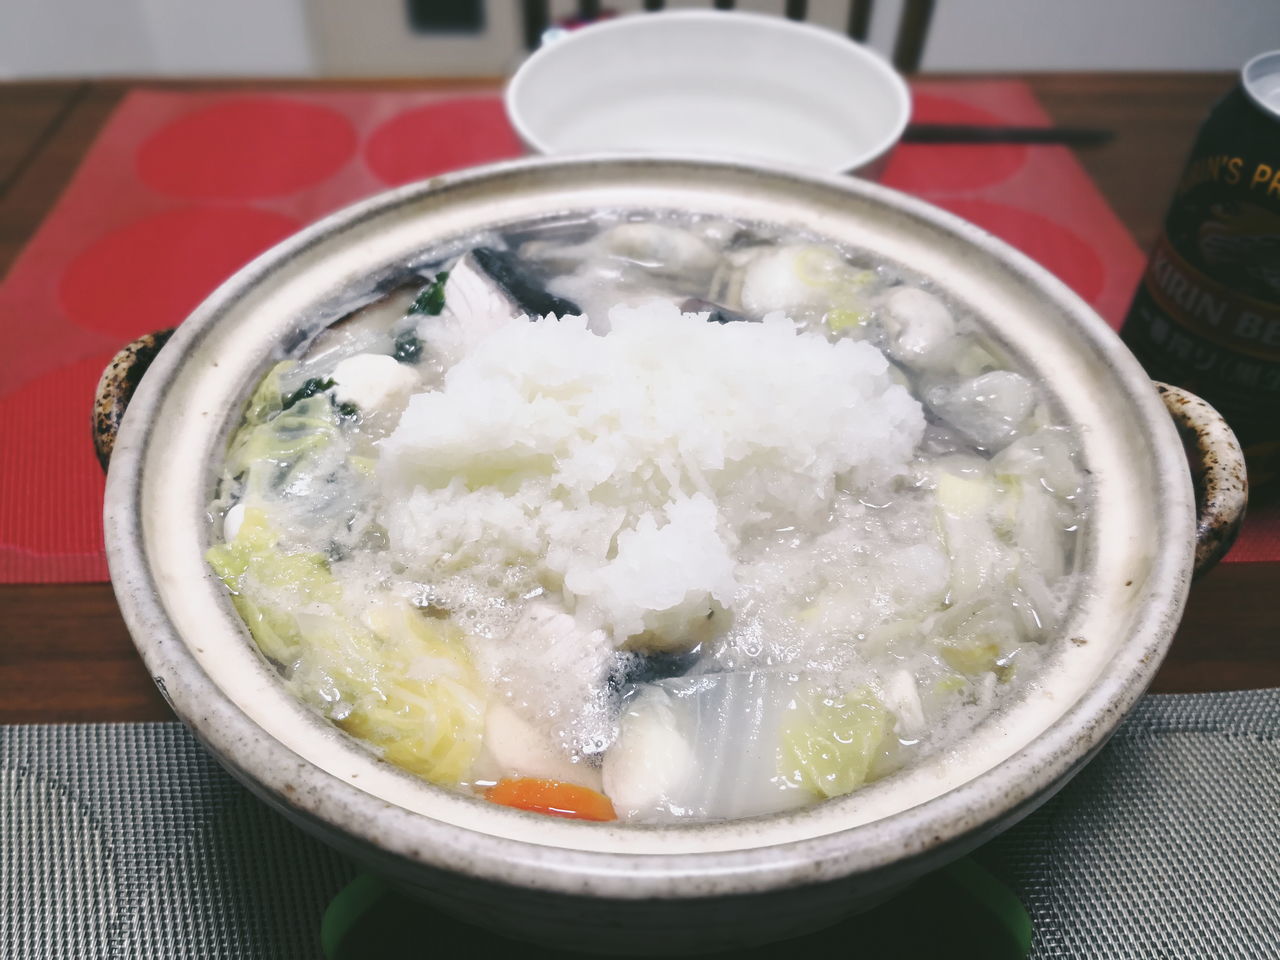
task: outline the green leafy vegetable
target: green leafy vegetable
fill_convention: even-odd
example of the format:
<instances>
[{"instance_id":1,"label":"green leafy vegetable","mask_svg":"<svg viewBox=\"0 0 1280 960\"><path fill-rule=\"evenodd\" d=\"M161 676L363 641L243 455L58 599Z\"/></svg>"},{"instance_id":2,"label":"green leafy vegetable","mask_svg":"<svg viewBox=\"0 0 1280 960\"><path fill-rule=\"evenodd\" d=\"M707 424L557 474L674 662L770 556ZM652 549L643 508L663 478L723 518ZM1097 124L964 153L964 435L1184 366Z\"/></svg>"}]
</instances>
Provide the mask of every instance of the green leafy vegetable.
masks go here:
<instances>
[{"instance_id":1,"label":"green leafy vegetable","mask_svg":"<svg viewBox=\"0 0 1280 960\"><path fill-rule=\"evenodd\" d=\"M402 363L413 364L419 361L422 351L422 342L412 330L400 334L394 341L393 358Z\"/></svg>"},{"instance_id":2,"label":"green leafy vegetable","mask_svg":"<svg viewBox=\"0 0 1280 960\"><path fill-rule=\"evenodd\" d=\"M368 619L381 640L378 662L363 664L353 688L356 708L340 722L344 729L381 747L386 760L439 784L455 784L466 778L481 746L486 705L481 684L470 663L460 629L448 622L429 618L397 598L372 609Z\"/></svg>"},{"instance_id":3,"label":"green leafy vegetable","mask_svg":"<svg viewBox=\"0 0 1280 960\"><path fill-rule=\"evenodd\" d=\"M285 553L277 548L278 538L262 509L249 508L232 543L215 545L206 552L206 559L233 594L233 602L262 650L267 656L281 663L291 662L300 653L303 642L303 629L290 610L313 604L331 606L340 600L342 591L331 575L325 555L311 552Z\"/></svg>"},{"instance_id":4,"label":"green leafy vegetable","mask_svg":"<svg viewBox=\"0 0 1280 960\"><path fill-rule=\"evenodd\" d=\"M969 676L978 676L996 669L1001 654L999 645L989 637L977 636L939 644L939 652L948 665L960 673Z\"/></svg>"},{"instance_id":5,"label":"green leafy vegetable","mask_svg":"<svg viewBox=\"0 0 1280 960\"><path fill-rule=\"evenodd\" d=\"M288 410L303 400L330 389L336 384L332 378L310 378L300 387L287 397L282 400L281 406L283 410Z\"/></svg>"},{"instance_id":6,"label":"green leafy vegetable","mask_svg":"<svg viewBox=\"0 0 1280 960\"><path fill-rule=\"evenodd\" d=\"M847 329L857 328L865 325L870 315L863 310L841 309L832 309L823 317L830 330L837 333Z\"/></svg>"},{"instance_id":7,"label":"green leafy vegetable","mask_svg":"<svg viewBox=\"0 0 1280 960\"><path fill-rule=\"evenodd\" d=\"M212 547L205 557L232 593L233 601L263 653L290 670L289 684L299 696L325 711L341 727L382 749L385 759L438 784L455 784L465 778L480 748L485 702L459 630L450 624L427 618L398 597L373 598L360 619L347 614L342 588L330 571L327 557L313 552L287 553L262 509L249 508L233 542Z\"/></svg>"},{"instance_id":8,"label":"green leafy vegetable","mask_svg":"<svg viewBox=\"0 0 1280 960\"><path fill-rule=\"evenodd\" d=\"M794 274L805 286L825 293L831 306L825 318L829 328L834 332L857 327L865 323L869 316L865 290L877 279L873 271L851 267L836 251L824 247L810 246L798 250L793 261Z\"/></svg>"},{"instance_id":9,"label":"green leafy vegetable","mask_svg":"<svg viewBox=\"0 0 1280 960\"><path fill-rule=\"evenodd\" d=\"M931 626L939 655L947 665L959 673L975 679L988 672L1003 673L1002 666L1010 662L1019 648L1019 634L1007 605L989 597L980 597L976 600L952 608L942 613Z\"/></svg>"},{"instance_id":10,"label":"green leafy vegetable","mask_svg":"<svg viewBox=\"0 0 1280 960\"><path fill-rule=\"evenodd\" d=\"M286 485L289 479L303 462L335 441L339 428L332 405L324 397L310 397L280 411L264 422L246 422L232 440L227 457L227 470L231 476L244 475L247 497L260 496Z\"/></svg>"},{"instance_id":11,"label":"green leafy vegetable","mask_svg":"<svg viewBox=\"0 0 1280 960\"><path fill-rule=\"evenodd\" d=\"M275 365L262 380L251 397L244 415L245 425L254 425L263 423L282 410L282 392L280 381L283 373L294 366L293 361L285 361Z\"/></svg>"},{"instance_id":12,"label":"green leafy vegetable","mask_svg":"<svg viewBox=\"0 0 1280 960\"><path fill-rule=\"evenodd\" d=\"M441 314L445 304L445 284L449 275L447 271L442 271L436 274L435 278L417 297L409 309L409 314L424 314L434 316Z\"/></svg>"},{"instance_id":13,"label":"green leafy vegetable","mask_svg":"<svg viewBox=\"0 0 1280 960\"><path fill-rule=\"evenodd\" d=\"M882 753L890 724L889 713L869 691L857 690L845 695L831 696L816 688L807 696L801 696L788 706L779 748L779 771L789 783L809 790L821 799L841 796L856 790L872 776L875 762Z\"/></svg>"}]
</instances>

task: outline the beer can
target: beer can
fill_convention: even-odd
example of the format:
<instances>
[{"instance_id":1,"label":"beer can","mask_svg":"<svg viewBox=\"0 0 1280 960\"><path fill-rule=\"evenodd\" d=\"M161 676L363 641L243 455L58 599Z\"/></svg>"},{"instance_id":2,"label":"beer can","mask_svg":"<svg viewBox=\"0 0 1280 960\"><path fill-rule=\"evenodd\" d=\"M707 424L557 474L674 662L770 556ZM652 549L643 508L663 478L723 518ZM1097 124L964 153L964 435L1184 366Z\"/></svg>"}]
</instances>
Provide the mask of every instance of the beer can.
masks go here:
<instances>
[{"instance_id":1,"label":"beer can","mask_svg":"<svg viewBox=\"0 0 1280 960\"><path fill-rule=\"evenodd\" d=\"M1183 386L1202 396L1225 416L1244 446L1252 484L1259 485L1280 476L1280 50L1253 58L1242 68L1240 83L1216 105L1201 128L1120 335L1153 378Z\"/></svg>"}]
</instances>

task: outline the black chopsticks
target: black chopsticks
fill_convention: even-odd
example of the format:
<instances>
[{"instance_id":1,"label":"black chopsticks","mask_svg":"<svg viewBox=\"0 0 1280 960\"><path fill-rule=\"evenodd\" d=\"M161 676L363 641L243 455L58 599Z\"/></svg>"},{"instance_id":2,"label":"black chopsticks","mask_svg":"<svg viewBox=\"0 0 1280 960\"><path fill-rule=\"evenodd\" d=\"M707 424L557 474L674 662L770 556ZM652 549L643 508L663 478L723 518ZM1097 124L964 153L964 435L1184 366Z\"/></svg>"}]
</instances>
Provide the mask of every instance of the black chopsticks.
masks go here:
<instances>
[{"instance_id":1,"label":"black chopsticks","mask_svg":"<svg viewBox=\"0 0 1280 960\"><path fill-rule=\"evenodd\" d=\"M1011 143L1034 144L1057 144L1075 146L1098 145L1110 141L1114 135L1113 131L1096 128L1045 126L1021 126L918 123L907 125L902 142L938 144L990 144Z\"/></svg>"}]
</instances>

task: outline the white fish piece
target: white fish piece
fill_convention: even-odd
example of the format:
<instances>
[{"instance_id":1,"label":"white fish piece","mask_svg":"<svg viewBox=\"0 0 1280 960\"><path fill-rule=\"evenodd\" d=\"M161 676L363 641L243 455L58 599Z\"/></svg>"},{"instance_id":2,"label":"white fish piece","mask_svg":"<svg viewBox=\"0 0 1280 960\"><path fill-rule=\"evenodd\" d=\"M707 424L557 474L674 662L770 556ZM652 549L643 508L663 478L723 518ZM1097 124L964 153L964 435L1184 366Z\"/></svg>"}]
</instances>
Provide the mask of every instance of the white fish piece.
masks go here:
<instances>
[{"instance_id":1,"label":"white fish piece","mask_svg":"<svg viewBox=\"0 0 1280 960\"><path fill-rule=\"evenodd\" d=\"M501 702L493 702L486 711L484 744L501 776L544 778L577 784L600 792L602 786L600 770L584 762L576 762L562 751L546 733L527 721L511 707Z\"/></svg>"},{"instance_id":2,"label":"white fish piece","mask_svg":"<svg viewBox=\"0 0 1280 960\"><path fill-rule=\"evenodd\" d=\"M371 414L401 406L419 383L418 374L408 365L400 363L388 355L365 353L346 358L337 364L331 375L334 382L333 397L339 403L353 403L363 414Z\"/></svg>"},{"instance_id":3,"label":"white fish piece","mask_svg":"<svg viewBox=\"0 0 1280 960\"><path fill-rule=\"evenodd\" d=\"M612 307L625 304L634 305L657 298L679 304L689 297L705 297L711 292L713 276L720 260L714 248L694 232L671 224L634 222L617 224L573 248L562 248L558 254L572 253L574 269L555 278L548 286L549 292L581 304L601 332L608 330L606 319Z\"/></svg>"},{"instance_id":4,"label":"white fish piece","mask_svg":"<svg viewBox=\"0 0 1280 960\"><path fill-rule=\"evenodd\" d=\"M980 446L990 449L1001 448L1018 436L1035 403L1035 390L1025 376L1007 370L997 370L955 383L939 384L928 390L925 397L928 404L934 411Z\"/></svg>"},{"instance_id":5,"label":"white fish piece","mask_svg":"<svg viewBox=\"0 0 1280 960\"><path fill-rule=\"evenodd\" d=\"M924 290L907 287L897 287L885 296L883 303L882 324L888 339L887 352L896 360L912 368L925 369L946 360L956 333L956 322L950 311L940 299Z\"/></svg>"},{"instance_id":6,"label":"white fish piece","mask_svg":"<svg viewBox=\"0 0 1280 960\"><path fill-rule=\"evenodd\" d=\"M602 233L597 242L602 248L615 255L625 257L643 265L670 270L674 264L682 272L709 272L715 268L718 258L716 251L710 244L688 230L667 224L634 222L619 224Z\"/></svg>"},{"instance_id":7,"label":"white fish piece","mask_svg":"<svg viewBox=\"0 0 1280 960\"><path fill-rule=\"evenodd\" d=\"M456 262L450 270L444 289L445 310L464 323L481 323L497 319L511 319L522 315L524 311L515 299L486 272L481 268L473 250Z\"/></svg>"},{"instance_id":8,"label":"white fish piece","mask_svg":"<svg viewBox=\"0 0 1280 960\"><path fill-rule=\"evenodd\" d=\"M713 221L700 228L689 229L672 224L649 222L625 222L606 228L597 235L577 244L567 246L543 241L531 241L521 247L520 253L524 257L551 263L563 269L570 269L589 261L613 258L629 261L640 267L670 274L708 273L715 269L720 257L713 245L727 241L739 228L729 221Z\"/></svg>"},{"instance_id":9,"label":"white fish piece","mask_svg":"<svg viewBox=\"0 0 1280 960\"><path fill-rule=\"evenodd\" d=\"M473 252L468 252L451 267L444 289L444 308L439 316L423 316L419 323L419 335L432 353L443 361L446 367L452 367L479 342L524 313L516 301L479 266Z\"/></svg>"},{"instance_id":10,"label":"white fish piece","mask_svg":"<svg viewBox=\"0 0 1280 960\"><path fill-rule=\"evenodd\" d=\"M463 256L450 268L444 288L444 307L440 316L425 316L419 324L419 334L448 365L455 363L478 342L512 320L523 317L534 318L553 313L560 317L581 314L577 304L550 294L525 272L514 255L489 248L476 248Z\"/></svg>"}]
</instances>

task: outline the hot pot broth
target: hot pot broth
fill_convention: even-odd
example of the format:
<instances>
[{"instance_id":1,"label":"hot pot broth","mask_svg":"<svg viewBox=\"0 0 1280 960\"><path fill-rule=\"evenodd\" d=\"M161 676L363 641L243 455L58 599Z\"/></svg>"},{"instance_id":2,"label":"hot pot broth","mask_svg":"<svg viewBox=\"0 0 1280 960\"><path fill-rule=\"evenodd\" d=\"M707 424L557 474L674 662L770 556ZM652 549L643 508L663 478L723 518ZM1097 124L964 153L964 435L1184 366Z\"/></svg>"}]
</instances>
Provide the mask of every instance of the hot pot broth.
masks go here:
<instances>
[{"instance_id":1,"label":"hot pot broth","mask_svg":"<svg viewBox=\"0 0 1280 960\"><path fill-rule=\"evenodd\" d=\"M259 385L231 442L211 515L218 534L208 556L264 654L278 664L292 692L398 765L428 780L529 809L593 819L720 819L778 812L851 792L954 740L1036 672L1073 590L1073 548L1086 502L1073 439L1033 380L1016 370L964 312L892 266L799 233L724 220L627 213L536 222L484 237L423 269L414 281L320 334L297 360L278 364Z\"/></svg>"}]
</instances>

